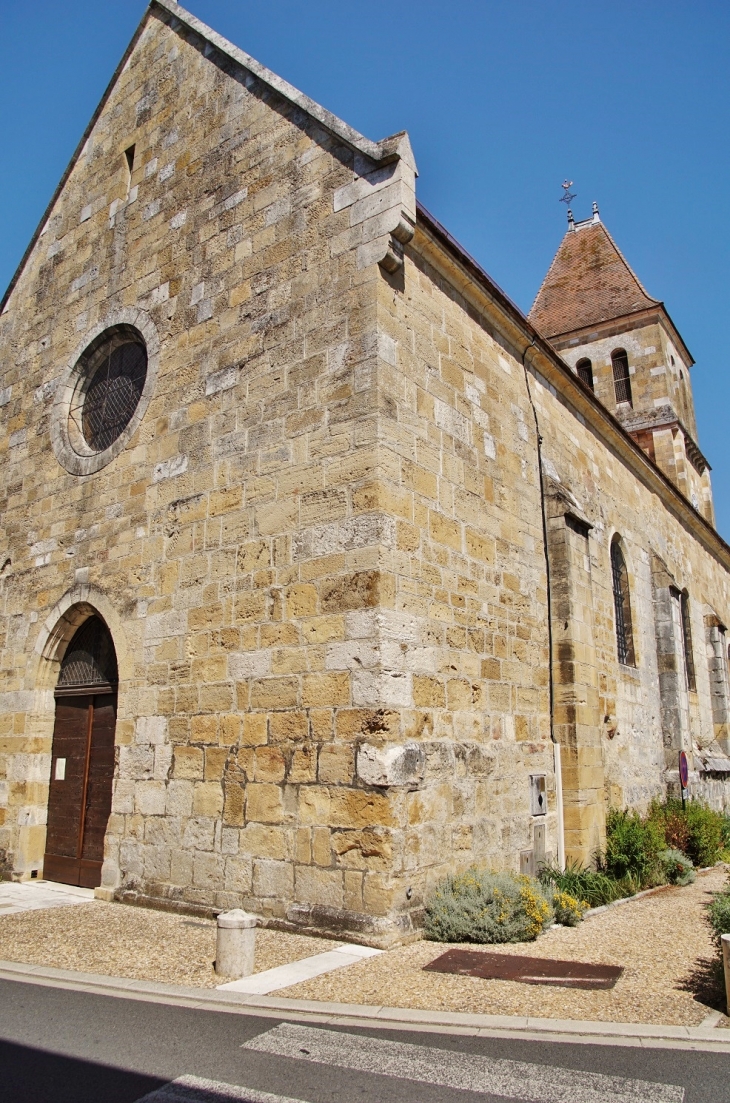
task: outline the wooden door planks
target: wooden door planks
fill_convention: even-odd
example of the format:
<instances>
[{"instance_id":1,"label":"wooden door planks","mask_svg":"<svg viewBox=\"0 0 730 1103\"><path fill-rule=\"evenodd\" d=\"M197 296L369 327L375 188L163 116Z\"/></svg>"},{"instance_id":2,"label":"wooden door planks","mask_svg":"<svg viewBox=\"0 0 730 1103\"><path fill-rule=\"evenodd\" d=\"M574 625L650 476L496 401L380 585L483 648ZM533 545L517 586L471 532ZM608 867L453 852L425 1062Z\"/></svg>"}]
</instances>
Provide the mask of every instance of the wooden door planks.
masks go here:
<instances>
[{"instance_id":1,"label":"wooden door planks","mask_svg":"<svg viewBox=\"0 0 730 1103\"><path fill-rule=\"evenodd\" d=\"M56 703L56 719L54 729L44 876L48 879L93 888L100 884L105 832L111 808L116 706L116 693L59 697ZM57 778L57 760L65 758L65 777Z\"/></svg>"}]
</instances>

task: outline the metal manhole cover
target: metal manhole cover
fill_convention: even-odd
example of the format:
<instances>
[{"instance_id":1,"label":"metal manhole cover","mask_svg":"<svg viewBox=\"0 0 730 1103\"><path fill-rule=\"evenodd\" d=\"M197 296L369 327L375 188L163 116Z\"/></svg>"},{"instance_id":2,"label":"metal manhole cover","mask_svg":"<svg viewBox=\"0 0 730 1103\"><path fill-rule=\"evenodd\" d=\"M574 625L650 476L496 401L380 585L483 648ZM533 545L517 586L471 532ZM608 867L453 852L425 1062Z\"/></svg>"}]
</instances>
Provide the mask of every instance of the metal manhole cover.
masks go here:
<instances>
[{"instance_id":1,"label":"metal manhole cover","mask_svg":"<svg viewBox=\"0 0 730 1103\"><path fill-rule=\"evenodd\" d=\"M607 965L466 950L453 949L446 952L423 968L428 971L490 979L510 980L531 984L544 984L586 989L612 989L623 972L623 967Z\"/></svg>"}]
</instances>

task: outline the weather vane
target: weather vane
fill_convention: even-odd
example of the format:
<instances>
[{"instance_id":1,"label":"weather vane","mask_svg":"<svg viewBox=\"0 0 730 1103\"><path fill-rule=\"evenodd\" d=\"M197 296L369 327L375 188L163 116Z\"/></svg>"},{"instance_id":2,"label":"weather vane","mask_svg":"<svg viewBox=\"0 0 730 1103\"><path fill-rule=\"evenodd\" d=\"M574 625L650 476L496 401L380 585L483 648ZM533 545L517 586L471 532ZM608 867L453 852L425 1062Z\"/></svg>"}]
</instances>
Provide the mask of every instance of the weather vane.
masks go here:
<instances>
[{"instance_id":1,"label":"weather vane","mask_svg":"<svg viewBox=\"0 0 730 1103\"><path fill-rule=\"evenodd\" d=\"M577 193L572 193L570 190L574 182L566 179L561 185L564 191L564 193L559 201L568 204L574 199Z\"/></svg>"}]
</instances>

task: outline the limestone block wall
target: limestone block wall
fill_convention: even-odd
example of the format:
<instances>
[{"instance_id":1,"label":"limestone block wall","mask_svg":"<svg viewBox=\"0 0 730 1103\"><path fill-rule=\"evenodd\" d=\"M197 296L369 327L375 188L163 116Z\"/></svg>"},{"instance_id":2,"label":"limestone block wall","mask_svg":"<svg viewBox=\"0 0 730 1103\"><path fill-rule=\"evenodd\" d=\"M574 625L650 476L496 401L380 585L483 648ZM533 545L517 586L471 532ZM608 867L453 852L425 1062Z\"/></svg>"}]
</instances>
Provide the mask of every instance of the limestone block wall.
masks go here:
<instances>
[{"instance_id":1,"label":"limestone block wall","mask_svg":"<svg viewBox=\"0 0 730 1103\"><path fill-rule=\"evenodd\" d=\"M686 354L679 349L664 327L662 326L659 334L662 344L668 387L674 405L683 423L697 441L698 434L691 381L691 374L692 364L688 363Z\"/></svg>"},{"instance_id":2,"label":"limestone block wall","mask_svg":"<svg viewBox=\"0 0 730 1103\"><path fill-rule=\"evenodd\" d=\"M668 583L680 591L687 588L697 686L688 696L690 744L699 751L715 739L703 618L707 608L728 609L728 572L722 559L712 554L642 480L634 476L573 408L567 393L562 395L537 371L535 400L544 437L546 461L578 503L592 526L588 536L592 569L596 658L600 695L595 724L602 731L603 765L607 798L612 804L645 807L653 796L660 796L668 779L664 763L678 751L663 730L651 557L657 556L666 564ZM636 662L634 668L621 665L617 658L610 557L611 538L620 533L628 569Z\"/></svg>"},{"instance_id":3,"label":"limestone block wall","mask_svg":"<svg viewBox=\"0 0 730 1103\"><path fill-rule=\"evenodd\" d=\"M696 442L697 431L690 377L690 363L685 352L679 350L659 320L637 321L630 329L627 322L599 328L599 332L584 338L561 339L556 345L565 361L574 369L579 360L587 356L592 362L595 392L603 404L633 432L635 424L643 427L636 434L643 448L704 516L714 524L714 516L709 471L705 466L701 471L690 455L683 432L679 428L654 430L650 427L651 421L673 421L678 418ZM611 354L616 348L624 348L628 356L634 407L617 406L614 387Z\"/></svg>"},{"instance_id":4,"label":"limestone block wall","mask_svg":"<svg viewBox=\"0 0 730 1103\"><path fill-rule=\"evenodd\" d=\"M431 494L439 510L455 521L447 564L480 579L479 592L497 599L497 624L514 601L520 618L501 620L510 655L506 662L497 647L482 666L483 676L506 677L507 685L487 681L484 698L491 713L501 688L510 711L518 713L531 693L539 711L520 726L534 724L529 741L496 742L515 779L531 771L530 754L546 770L548 717L542 706L547 622L533 413L520 362L524 353L542 442L543 486L563 506L547 504L554 624L555 735L564 745L565 830L568 853L587 861L601 840L605 804L644 808L675 780L677 746L663 724L659 656L651 562L658 555L667 567L668 586L688 591L696 689L687 694L688 725L683 737L690 756L715 740L703 619L708 609L728 609L728 555L700 525L684 523L667 493L642 476L642 461L629 463L610 441L609 428L585 416L567 380L551 367L551 381L535 366L549 361L515 330L513 320L501 311L425 228L410 248L404 294L381 295L381 324L395 339L393 367L403 367L397 424L387 430L403 454L396 468L403 485L412 455L428 456L427 441L418 435L419 426L442 427L441 458L434 464ZM631 667L618 663L610 550L613 537L619 535L628 568L635 660ZM418 532L409 528L418 499L403 501L403 568L413 569L413 551L427 548L425 512ZM486 572L469 558L469 527L496 537ZM475 488L474 498L460 490L451 499L444 484L450 436L467 489ZM527 802L517 799L514 831L525 839L530 829ZM510 599L502 596L511 583L506 563L515 564L518 583ZM430 321L431 343L423 345L423 317ZM443 713L434 710L434 731L443 730ZM429 536L442 520L428 515ZM530 670L529 657L543 651L535 670ZM430 418L418 421L418 402ZM412 377L420 382L414 394L407 384ZM452 669L465 657L449 656ZM434 620L433 606L422 606Z\"/></svg>"},{"instance_id":5,"label":"limestone block wall","mask_svg":"<svg viewBox=\"0 0 730 1103\"><path fill-rule=\"evenodd\" d=\"M552 617L554 695L554 736L561 745L565 848L588 863L602 843L605 831L605 797L601 727L595 724L599 692L595 645L592 567L589 551L590 525L573 495L553 477L543 473L546 495L547 529L550 560L550 590Z\"/></svg>"},{"instance_id":6,"label":"limestone block wall","mask_svg":"<svg viewBox=\"0 0 730 1103\"><path fill-rule=\"evenodd\" d=\"M729 751L730 717L730 689L728 675L728 649L726 628L723 622L712 609L708 609L704 621L704 632L706 661L709 673L710 702L714 736L725 752Z\"/></svg>"},{"instance_id":7,"label":"limestone block wall","mask_svg":"<svg viewBox=\"0 0 730 1103\"><path fill-rule=\"evenodd\" d=\"M545 561L543 556L535 427L527 400L524 375L515 348L474 319L461 292L430 263L419 234L406 250L404 281L379 284L380 388L386 399L380 424L381 460L380 479L373 492L395 519L395 542L387 553L394 580L394 609L408 619L409 634L391 647L387 674L403 708L404 735L425 742L427 767L422 787L409 800L406 836L407 868L421 867L420 888L450 868L476 862L499 868L519 868L520 852L534 849L534 828L546 818L531 816L529 774L546 774L548 788L547 851L554 856L557 847L553 759L549 728Z\"/></svg>"},{"instance_id":8,"label":"limestone block wall","mask_svg":"<svg viewBox=\"0 0 730 1103\"><path fill-rule=\"evenodd\" d=\"M726 813L728 808L728 780L726 774L703 774L699 774L698 780L692 779L692 791L695 798L701 800L708 805L718 811ZM675 788L675 796L678 789Z\"/></svg>"},{"instance_id":9,"label":"limestone block wall","mask_svg":"<svg viewBox=\"0 0 730 1103\"><path fill-rule=\"evenodd\" d=\"M584 357L591 359L596 393L607 408L614 413L616 406L611 355L616 348L625 348L628 357L634 410L654 411L658 406L671 404L687 428L696 436L696 428L688 366L668 337L664 326L655 318L628 328L626 323L616 326L608 335L601 332L585 337L559 341L561 355L572 368ZM681 370L684 377L680 384L679 374Z\"/></svg>"},{"instance_id":10,"label":"limestone block wall","mask_svg":"<svg viewBox=\"0 0 730 1103\"><path fill-rule=\"evenodd\" d=\"M205 909L242 905L294 922L341 921L357 925L393 910L392 868L403 860L406 791L419 782L420 751L386 757L387 786L369 772L391 727L401 739L400 713L383 706L378 670L382 638L408 639L405 619L386 620L395 598L383 554L395 541L395 520L373 501L370 490L377 467L378 357L374 284L382 278L378 264L406 237L413 167L400 165L397 141L390 152L397 170L375 179L376 164L189 30L156 14L149 18L96 121L0 319L2 346L2 595L0 761L0 844L7 870L20 877L42 868L56 673L81 609L98 610L109 625L117 650L120 674L116 772L103 881L106 891ZM67 472L53 448L54 395L80 347L121 312L158 341L157 379L141 424L114 460L96 471ZM341 192L360 178L387 202L372 224ZM363 744L363 779L356 781L356 755ZM131 179L125 151L135 144ZM402 884L397 907L410 910Z\"/></svg>"}]
</instances>

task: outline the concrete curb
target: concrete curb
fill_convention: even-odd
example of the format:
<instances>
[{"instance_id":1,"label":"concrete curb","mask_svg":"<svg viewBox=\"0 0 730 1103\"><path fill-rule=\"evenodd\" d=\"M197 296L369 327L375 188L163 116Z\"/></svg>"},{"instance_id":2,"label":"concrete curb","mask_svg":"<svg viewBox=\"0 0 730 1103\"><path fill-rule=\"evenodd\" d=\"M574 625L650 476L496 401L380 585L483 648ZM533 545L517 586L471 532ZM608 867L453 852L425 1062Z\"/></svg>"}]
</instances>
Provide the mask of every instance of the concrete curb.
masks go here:
<instances>
[{"instance_id":1,"label":"concrete curb","mask_svg":"<svg viewBox=\"0 0 730 1103\"><path fill-rule=\"evenodd\" d=\"M202 989L77 972L0 960L0 979L205 1010L342 1026L455 1034L490 1037L519 1038L526 1040L656 1048L673 1048L730 1053L730 1031L719 1031L708 1025L696 1027L668 1026L475 1014L300 1000L246 994L216 989Z\"/></svg>"}]
</instances>

